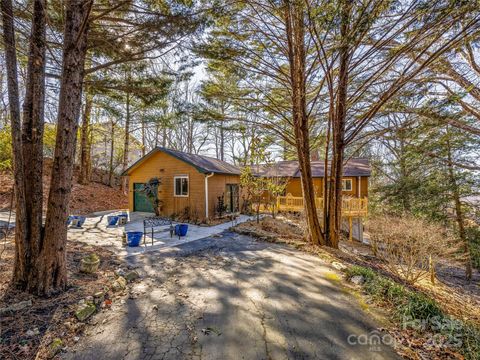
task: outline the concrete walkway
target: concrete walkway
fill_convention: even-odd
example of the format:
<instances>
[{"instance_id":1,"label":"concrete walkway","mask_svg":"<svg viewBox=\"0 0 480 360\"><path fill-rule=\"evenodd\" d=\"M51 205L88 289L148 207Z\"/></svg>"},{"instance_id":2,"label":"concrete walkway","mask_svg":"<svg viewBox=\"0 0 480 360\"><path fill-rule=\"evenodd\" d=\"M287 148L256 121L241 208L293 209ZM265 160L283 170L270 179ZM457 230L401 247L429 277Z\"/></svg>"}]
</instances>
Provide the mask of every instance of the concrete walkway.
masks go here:
<instances>
[{"instance_id":1,"label":"concrete walkway","mask_svg":"<svg viewBox=\"0 0 480 360\"><path fill-rule=\"evenodd\" d=\"M96 325L87 329L85 336L62 357L67 360L83 360L100 359L104 360L205 359L211 360L264 359L339 359L346 360L401 359L389 345L392 339L378 331L373 317L360 307L356 298L343 288L339 274L318 257L284 246L257 241L247 236L224 232L221 237L203 239L128 258L129 263L138 267L143 279L134 284L125 303L115 302L112 309L100 313L92 320Z\"/></svg>"},{"instance_id":2,"label":"concrete walkway","mask_svg":"<svg viewBox=\"0 0 480 360\"><path fill-rule=\"evenodd\" d=\"M143 232L143 221L145 217L153 216L149 213L135 213L129 214L130 221L124 226L108 226L107 221L107 216L118 214L118 211L111 211L94 214L87 217L85 223L81 228L69 227L68 234L68 239L72 241L79 241L91 245L107 247L121 257L129 257L145 253L151 251L156 251L162 248L176 246L200 239L216 235L231 227L234 223L228 222L213 226L200 226L188 224L189 228L186 236L179 239L178 236L170 237L169 226L156 228L153 244L151 234L146 234L145 243L142 241L141 246L135 247L127 247L122 245L122 239L124 232L137 231ZM252 218L241 214L235 223L242 223Z\"/></svg>"}]
</instances>

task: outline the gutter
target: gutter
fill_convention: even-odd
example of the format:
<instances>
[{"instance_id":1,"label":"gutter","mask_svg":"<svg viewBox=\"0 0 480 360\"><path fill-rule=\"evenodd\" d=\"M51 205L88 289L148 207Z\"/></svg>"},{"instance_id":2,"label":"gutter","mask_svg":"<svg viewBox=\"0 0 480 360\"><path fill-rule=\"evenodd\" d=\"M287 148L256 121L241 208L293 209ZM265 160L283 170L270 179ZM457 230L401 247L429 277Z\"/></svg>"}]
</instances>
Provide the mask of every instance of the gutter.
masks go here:
<instances>
[{"instance_id":1,"label":"gutter","mask_svg":"<svg viewBox=\"0 0 480 360\"><path fill-rule=\"evenodd\" d=\"M214 174L212 171L210 174L206 174L205 177L205 215L206 221L209 217L209 213L208 215L209 210L208 195L208 178L212 177Z\"/></svg>"}]
</instances>

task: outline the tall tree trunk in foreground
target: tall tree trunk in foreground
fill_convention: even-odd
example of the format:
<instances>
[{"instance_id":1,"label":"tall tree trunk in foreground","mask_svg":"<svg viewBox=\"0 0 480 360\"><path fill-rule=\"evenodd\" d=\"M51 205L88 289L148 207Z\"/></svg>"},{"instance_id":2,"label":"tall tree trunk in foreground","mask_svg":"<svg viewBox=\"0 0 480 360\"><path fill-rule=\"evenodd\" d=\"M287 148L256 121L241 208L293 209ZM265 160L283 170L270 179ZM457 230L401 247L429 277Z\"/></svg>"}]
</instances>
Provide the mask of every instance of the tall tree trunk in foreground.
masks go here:
<instances>
[{"instance_id":1,"label":"tall tree trunk in foreground","mask_svg":"<svg viewBox=\"0 0 480 360\"><path fill-rule=\"evenodd\" d=\"M45 227L45 234L39 258L36 265L38 274L37 293L47 294L60 290L64 290L67 284L66 253L67 227L66 223L72 183L78 122L80 114L85 61L87 46L88 18L93 0L71 0L67 2L65 22L62 72L58 114L56 142Z\"/></svg>"},{"instance_id":2,"label":"tall tree trunk in foreground","mask_svg":"<svg viewBox=\"0 0 480 360\"><path fill-rule=\"evenodd\" d=\"M114 160L115 132L115 124L112 119L111 123L110 144L110 155L109 166L108 181L108 185L112 187L113 185L113 174L114 170L113 165Z\"/></svg>"},{"instance_id":3,"label":"tall tree trunk in foreground","mask_svg":"<svg viewBox=\"0 0 480 360\"><path fill-rule=\"evenodd\" d=\"M125 129L124 142L123 157L123 161L122 172L126 170L128 166L129 156L129 151L130 129L130 120L131 122L130 115L130 93L129 74L127 77L127 82L126 105L126 112ZM127 187L127 177L123 177L121 184L121 189L126 195Z\"/></svg>"},{"instance_id":4,"label":"tall tree trunk in foreground","mask_svg":"<svg viewBox=\"0 0 480 360\"><path fill-rule=\"evenodd\" d=\"M80 161L80 171L78 180L79 184L85 185L89 184L90 180L91 156L90 128L91 120L91 115L93 103L93 96L88 93L88 89L85 89L86 96L85 97L85 105L81 129Z\"/></svg>"},{"instance_id":5,"label":"tall tree trunk in foreground","mask_svg":"<svg viewBox=\"0 0 480 360\"><path fill-rule=\"evenodd\" d=\"M80 158L80 171L78 181L81 184L86 185L90 182L91 154L91 115L93 104L93 97L86 90L85 102L85 106L83 114L81 130Z\"/></svg>"},{"instance_id":6,"label":"tall tree trunk in foreground","mask_svg":"<svg viewBox=\"0 0 480 360\"><path fill-rule=\"evenodd\" d=\"M25 181L23 159L21 119L18 82L16 48L12 4L12 0L2 0L1 5L3 25L3 37L5 49L5 60L7 72L7 83L13 152L13 168L16 210L15 249L15 261L14 268L20 271L14 270L14 281L23 281L25 280L26 263L25 254L28 250L29 245L26 236Z\"/></svg>"},{"instance_id":7,"label":"tall tree trunk in foreground","mask_svg":"<svg viewBox=\"0 0 480 360\"><path fill-rule=\"evenodd\" d=\"M19 233L16 237L16 258L12 281L20 288L33 292L37 282L37 274L35 266L41 244L42 234L42 216L43 194L42 186L43 162L43 131L45 72L46 31L45 20L45 12L46 4L45 0L35 0L33 4L33 11L27 70L26 89L23 111L23 125L21 131L18 127L20 121L15 119L14 151L17 163L16 179L17 193L23 199L17 198L18 210L22 212L23 216L17 218ZM10 27L8 21L4 24L10 28L4 36L9 37L8 31L13 31L13 23ZM23 167L23 171L18 170L21 163ZM17 138L21 133L21 143ZM9 11L7 3L5 10ZM18 88L16 94L18 97Z\"/></svg>"},{"instance_id":8,"label":"tall tree trunk in foreground","mask_svg":"<svg viewBox=\"0 0 480 360\"><path fill-rule=\"evenodd\" d=\"M288 53L290 69L290 79L292 86L292 111L296 143L296 147L300 171L305 213L310 241L317 245L324 244L324 239L322 235L315 200L315 195L312 177L310 157L309 122L306 105L306 74L305 31L303 2L300 0L285 1L285 17L288 46Z\"/></svg>"},{"instance_id":9,"label":"tall tree trunk in foreground","mask_svg":"<svg viewBox=\"0 0 480 360\"><path fill-rule=\"evenodd\" d=\"M472 263L469 240L466 235L464 215L461 202L460 197L459 187L457 182L453 165L452 153L450 141L448 127L447 125L447 165L452 192L454 200L455 208L455 218L457 223L458 229L458 235L464 247L464 251L466 258L466 279L471 281L472 275Z\"/></svg>"},{"instance_id":10,"label":"tall tree trunk in foreground","mask_svg":"<svg viewBox=\"0 0 480 360\"><path fill-rule=\"evenodd\" d=\"M328 231L326 234L326 245L337 249L340 237L342 202L342 189L343 167L345 143L346 98L347 100L348 75L349 51L348 43L349 21L351 5L351 0L344 0L342 6L340 30L341 40L342 43L339 52L339 57L338 84L332 128L333 137L332 152L333 157L332 160L329 180L330 184L328 196L328 206L326 220L328 223Z\"/></svg>"}]
</instances>

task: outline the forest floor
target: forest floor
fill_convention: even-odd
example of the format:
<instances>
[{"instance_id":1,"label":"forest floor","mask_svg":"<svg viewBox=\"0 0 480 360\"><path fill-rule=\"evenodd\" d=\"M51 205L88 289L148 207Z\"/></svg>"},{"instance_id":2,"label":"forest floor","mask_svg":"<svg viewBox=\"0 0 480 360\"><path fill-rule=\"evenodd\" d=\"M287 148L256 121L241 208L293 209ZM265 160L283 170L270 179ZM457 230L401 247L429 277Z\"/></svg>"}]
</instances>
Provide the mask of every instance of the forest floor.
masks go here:
<instances>
[{"instance_id":1,"label":"forest floor","mask_svg":"<svg viewBox=\"0 0 480 360\"><path fill-rule=\"evenodd\" d=\"M304 235L304 226L300 218L293 216L277 216L277 220L266 216L258 222L251 221L240 224L235 227L235 232L256 237L262 240L277 243L286 244L300 250L317 255L333 264L343 267L357 265L373 269L379 273L398 281L388 270L382 262L374 256L369 246L357 241L351 242L344 238L341 242L338 250L316 247L307 242ZM441 261L437 267L437 283L433 286L428 279L422 279L413 286L407 286L420 293L425 294L436 301L445 313L461 320L470 322L480 327L480 272L475 270L471 281L466 281L464 267L460 263L449 261ZM400 336L411 336L405 333ZM396 330L392 326L392 332ZM429 349L423 349L428 353ZM366 301L371 302L371 298Z\"/></svg>"},{"instance_id":2,"label":"forest floor","mask_svg":"<svg viewBox=\"0 0 480 360\"><path fill-rule=\"evenodd\" d=\"M14 260L14 246L13 235L0 245L0 359L46 359L53 358L64 347L73 345L86 328L96 324L92 317L80 322L74 313L95 297L98 311L109 311L114 306L122 301L126 294L119 292L112 292L111 285L115 278L114 271L124 263L111 252L101 247L94 247L69 241L67 245L68 289L63 293L46 298L37 297L17 290L10 285ZM79 272L81 258L93 253L97 254L100 259L100 266L95 275Z\"/></svg>"},{"instance_id":3,"label":"forest floor","mask_svg":"<svg viewBox=\"0 0 480 360\"><path fill-rule=\"evenodd\" d=\"M106 175L103 171L95 170L92 175L92 182L88 185L81 185L77 183L78 168L76 168L74 174L73 186L70 203L70 213L78 215L84 215L99 211L128 208L128 198L117 186L111 187L102 183L105 179ZM12 196L13 178L11 173L7 172L0 172L0 184L3 184L0 188L0 211L9 210L12 202ZM44 212L46 209L50 180L50 175L52 163L51 159L45 158L44 163L43 188L43 196ZM114 182L118 184L118 177L115 177Z\"/></svg>"}]
</instances>

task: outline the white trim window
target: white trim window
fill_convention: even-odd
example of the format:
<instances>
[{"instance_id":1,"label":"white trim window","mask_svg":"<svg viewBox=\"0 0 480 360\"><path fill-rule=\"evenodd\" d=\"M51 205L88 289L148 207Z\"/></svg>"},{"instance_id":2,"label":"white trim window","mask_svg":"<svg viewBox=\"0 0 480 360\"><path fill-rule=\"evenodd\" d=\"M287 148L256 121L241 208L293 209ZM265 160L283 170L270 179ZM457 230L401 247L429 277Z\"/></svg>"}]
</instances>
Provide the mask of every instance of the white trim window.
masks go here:
<instances>
[{"instance_id":1,"label":"white trim window","mask_svg":"<svg viewBox=\"0 0 480 360\"><path fill-rule=\"evenodd\" d=\"M188 175L181 175L177 176L174 176L174 196L177 197L188 197L189 191L189 180Z\"/></svg>"},{"instance_id":2,"label":"white trim window","mask_svg":"<svg viewBox=\"0 0 480 360\"><path fill-rule=\"evenodd\" d=\"M343 179L342 182L342 190L345 191L352 191L353 189L353 184L352 179Z\"/></svg>"}]
</instances>

